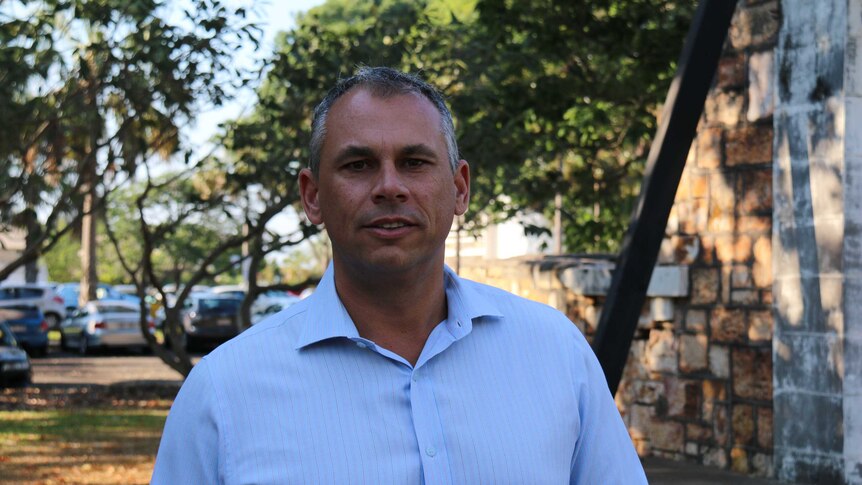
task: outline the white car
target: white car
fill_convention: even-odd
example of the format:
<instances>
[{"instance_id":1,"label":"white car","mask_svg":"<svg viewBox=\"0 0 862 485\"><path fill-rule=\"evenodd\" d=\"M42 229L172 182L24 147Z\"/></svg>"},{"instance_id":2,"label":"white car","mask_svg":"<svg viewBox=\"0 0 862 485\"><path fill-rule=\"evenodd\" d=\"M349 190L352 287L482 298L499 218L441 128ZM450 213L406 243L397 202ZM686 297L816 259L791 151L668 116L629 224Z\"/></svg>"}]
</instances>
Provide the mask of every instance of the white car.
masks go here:
<instances>
[{"instance_id":1,"label":"white car","mask_svg":"<svg viewBox=\"0 0 862 485\"><path fill-rule=\"evenodd\" d=\"M89 302L78 310L67 320L62 323L61 330L61 346L64 350L76 349L82 354L86 354L90 349L98 347L147 347L148 343L141 330L140 325L141 310L139 304L123 300L96 300ZM147 315L147 326L150 333L155 333L155 321Z\"/></svg>"},{"instance_id":2,"label":"white car","mask_svg":"<svg viewBox=\"0 0 862 485\"><path fill-rule=\"evenodd\" d=\"M0 304L32 305L37 307L41 310L50 329L54 329L59 328L61 321L65 319L67 313L63 298L55 292L53 288L44 284L31 283L29 284L13 284L0 286Z\"/></svg>"}]
</instances>

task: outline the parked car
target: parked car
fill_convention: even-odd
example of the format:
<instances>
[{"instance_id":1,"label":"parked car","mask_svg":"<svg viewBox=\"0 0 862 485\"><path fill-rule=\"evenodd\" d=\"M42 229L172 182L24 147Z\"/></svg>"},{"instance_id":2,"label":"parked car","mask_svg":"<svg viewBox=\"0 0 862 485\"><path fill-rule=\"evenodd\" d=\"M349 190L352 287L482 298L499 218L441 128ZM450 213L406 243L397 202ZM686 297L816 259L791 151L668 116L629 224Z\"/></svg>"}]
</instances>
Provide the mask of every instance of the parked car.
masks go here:
<instances>
[{"instance_id":1,"label":"parked car","mask_svg":"<svg viewBox=\"0 0 862 485\"><path fill-rule=\"evenodd\" d=\"M192 294L185 301L182 313L183 341L179 344L188 349L197 347L203 344L219 344L237 335L240 329L239 312L242 301L241 298L211 294ZM165 337L170 342L170 335Z\"/></svg>"},{"instance_id":2,"label":"parked car","mask_svg":"<svg viewBox=\"0 0 862 485\"><path fill-rule=\"evenodd\" d=\"M40 308L50 328L54 329L58 328L61 321L65 318L67 314L64 299L50 286L44 284L28 283L29 284L6 285L0 286L0 304L11 303L9 304L34 305Z\"/></svg>"},{"instance_id":3,"label":"parked car","mask_svg":"<svg viewBox=\"0 0 862 485\"><path fill-rule=\"evenodd\" d=\"M65 307L67 310L67 314L71 315L78 308L78 304L80 291L80 283L64 283L57 285L56 290L57 294L63 298ZM96 300L123 300L135 303L140 302L137 296L123 294L109 285L101 283L96 287Z\"/></svg>"},{"instance_id":4,"label":"parked car","mask_svg":"<svg viewBox=\"0 0 862 485\"><path fill-rule=\"evenodd\" d=\"M49 326L38 306L4 302L0 302L0 322L5 322L14 334L17 341L26 350L31 353L42 356L47 355L48 343L48 334Z\"/></svg>"},{"instance_id":5,"label":"parked car","mask_svg":"<svg viewBox=\"0 0 862 485\"><path fill-rule=\"evenodd\" d=\"M64 350L77 349L79 353L86 354L90 349L110 347L147 347L148 343L140 328L140 308L138 303L121 300L98 300L89 302L78 310L61 325L61 346ZM149 332L153 333L155 329L154 319L147 315Z\"/></svg>"},{"instance_id":6,"label":"parked car","mask_svg":"<svg viewBox=\"0 0 862 485\"><path fill-rule=\"evenodd\" d=\"M6 323L0 321L0 387L11 385L25 385L30 382L32 373L31 363L27 354L24 350L20 348L12 330Z\"/></svg>"},{"instance_id":7,"label":"parked car","mask_svg":"<svg viewBox=\"0 0 862 485\"><path fill-rule=\"evenodd\" d=\"M255 324L267 317L283 310L300 301L300 297L283 292L272 291L264 294L256 300L252 308L251 323Z\"/></svg>"}]
</instances>

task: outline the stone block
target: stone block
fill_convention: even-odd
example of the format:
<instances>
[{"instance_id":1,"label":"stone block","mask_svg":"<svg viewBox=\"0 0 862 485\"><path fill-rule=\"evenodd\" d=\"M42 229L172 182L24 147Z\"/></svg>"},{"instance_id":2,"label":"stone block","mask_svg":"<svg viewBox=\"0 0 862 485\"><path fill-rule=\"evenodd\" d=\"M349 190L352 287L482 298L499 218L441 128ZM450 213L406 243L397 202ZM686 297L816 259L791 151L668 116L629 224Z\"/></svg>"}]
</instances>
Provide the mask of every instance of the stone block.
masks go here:
<instances>
[{"instance_id":1,"label":"stone block","mask_svg":"<svg viewBox=\"0 0 862 485\"><path fill-rule=\"evenodd\" d=\"M723 263L740 262L748 262L752 255L752 241L750 236L743 234L741 235L716 237L715 242L716 256L718 260Z\"/></svg>"},{"instance_id":2,"label":"stone block","mask_svg":"<svg viewBox=\"0 0 862 485\"><path fill-rule=\"evenodd\" d=\"M734 209L736 201L734 175L722 172L713 174L710 178L710 211L720 211L724 213L732 213Z\"/></svg>"},{"instance_id":3,"label":"stone block","mask_svg":"<svg viewBox=\"0 0 862 485\"><path fill-rule=\"evenodd\" d=\"M731 284L730 282L732 270L731 266L727 265L720 268L721 272L721 302L726 305L731 304Z\"/></svg>"},{"instance_id":4,"label":"stone block","mask_svg":"<svg viewBox=\"0 0 862 485\"><path fill-rule=\"evenodd\" d=\"M745 118L750 122L755 122L772 116L774 109L774 64L775 60L773 51L769 50L762 52L755 52L750 55L748 63L748 110Z\"/></svg>"},{"instance_id":5,"label":"stone block","mask_svg":"<svg viewBox=\"0 0 862 485\"><path fill-rule=\"evenodd\" d=\"M773 315L771 310L759 310L749 312L749 318L748 339L752 342L767 342L772 340L773 332Z\"/></svg>"},{"instance_id":6,"label":"stone block","mask_svg":"<svg viewBox=\"0 0 862 485\"><path fill-rule=\"evenodd\" d=\"M655 381L637 381L632 384L633 397L638 404L655 404L658 398L664 390L664 386L661 382Z\"/></svg>"},{"instance_id":7,"label":"stone block","mask_svg":"<svg viewBox=\"0 0 862 485\"><path fill-rule=\"evenodd\" d=\"M703 452L703 465L710 466L722 469L726 469L728 464L727 451L722 448L709 448Z\"/></svg>"},{"instance_id":8,"label":"stone block","mask_svg":"<svg viewBox=\"0 0 862 485\"><path fill-rule=\"evenodd\" d=\"M652 447L660 450L676 452L683 452L684 448L684 428L683 424L675 422L654 420L651 425L650 440Z\"/></svg>"},{"instance_id":9,"label":"stone block","mask_svg":"<svg viewBox=\"0 0 862 485\"><path fill-rule=\"evenodd\" d=\"M743 116L744 96L738 92L728 91L722 91L711 95L705 100L704 111L704 115L708 125L713 126L734 127L738 125Z\"/></svg>"},{"instance_id":10,"label":"stone block","mask_svg":"<svg viewBox=\"0 0 862 485\"><path fill-rule=\"evenodd\" d=\"M689 292L688 279L689 281L689 268L685 265L663 265L654 267L647 290L647 296L652 297L683 297L688 296Z\"/></svg>"},{"instance_id":11,"label":"stone block","mask_svg":"<svg viewBox=\"0 0 862 485\"><path fill-rule=\"evenodd\" d=\"M753 285L753 280L751 268L749 266L741 264L737 264L732 267L731 280L731 286L733 289L744 288L751 288Z\"/></svg>"},{"instance_id":12,"label":"stone block","mask_svg":"<svg viewBox=\"0 0 862 485\"><path fill-rule=\"evenodd\" d=\"M711 345L708 354L710 373L714 376L720 378L726 378L730 377L729 350L727 346Z\"/></svg>"},{"instance_id":13,"label":"stone block","mask_svg":"<svg viewBox=\"0 0 862 485\"><path fill-rule=\"evenodd\" d=\"M738 209L740 215L754 215L771 216L773 203L773 195L772 188L773 176L771 168L746 171L739 174L737 180L737 187Z\"/></svg>"},{"instance_id":14,"label":"stone block","mask_svg":"<svg viewBox=\"0 0 862 485\"><path fill-rule=\"evenodd\" d=\"M698 456L699 454L699 447L697 443L693 442L686 442L684 451L686 455L691 456Z\"/></svg>"},{"instance_id":15,"label":"stone block","mask_svg":"<svg viewBox=\"0 0 862 485\"><path fill-rule=\"evenodd\" d=\"M759 303L760 297L759 291L746 289L732 289L730 292L730 303L736 305L754 305Z\"/></svg>"},{"instance_id":16,"label":"stone block","mask_svg":"<svg viewBox=\"0 0 862 485\"><path fill-rule=\"evenodd\" d=\"M749 7L737 7L728 34L729 42L734 49L739 50L762 46L770 46L775 43L780 26L781 16L777 10L777 6L770 3Z\"/></svg>"},{"instance_id":17,"label":"stone block","mask_svg":"<svg viewBox=\"0 0 862 485\"><path fill-rule=\"evenodd\" d=\"M649 303L650 305L650 316L653 322L668 322L674 320L674 305L672 300L668 298L659 297L650 299Z\"/></svg>"},{"instance_id":18,"label":"stone block","mask_svg":"<svg viewBox=\"0 0 862 485\"><path fill-rule=\"evenodd\" d=\"M690 177L691 193L692 198L704 198L708 197L709 193L709 176L697 174Z\"/></svg>"},{"instance_id":19,"label":"stone block","mask_svg":"<svg viewBox=\"0 0 862 485\"><path fill-rule=\"evenodd\" d=\"M773 446L773 413L771 408L763 407L757 408L757 446L763 449L771 450Z\"/></svg>"},{"instance_id":20,"label":"stone block","mask_svg":"<svg viewBox=\"0 0 862 485\"><path fill-rule=\"evenodd\" d=\"M771 287L773 282L772 261L773 261L772 246L772 239L768 236L759 236L755 242L753 248L753 254L754 260L752 268L752 275L754 283L757 287L762 288Z\"/></svg>"},{"instance_id":21,"label":"stone block","mask_svg":"<svg viewBox=\"0 0 862 485\"><path fill-rule=\"evenodd\" d=\"M699 442L705 442L709 441L712 437L712 429L708 427L693 423L686 423L686 439L689 440Z\"/></svg>"},{"instance_id":22,"label":"stone block","mask_svg":"<svg viewBox=\"0 0 862 485\"><path fill-rule=\"evenodd\" d=\"M651 330L645 351L645 359L647 368L651 371L656 372L677 372L677 342L672 331L662 330Z\"/></svg>"},{"instance_id":23,"label":"stone block","mask_svg":"<svg viewBox=\"0 0 862 485\"><path fill-rule=\"evenodd\" d=\"M707 304L716 302L719 294L719 274L717 269L713 268L697 268L691 270L692 287L691 304Z\"/></svg>"},{"instance_id":24,"label":"stone block","mask_svg":"<svg viewBox=\"0 0 862 485\"><path fill-rule=\"evenodd\" d=\"M773 381L771 349L759 349L735 348L732 352L732 386L734 395L741 398L768 401L772 399L772 389Z\"/></svg>"},{"instance_id":25,"label":"stone block","mask_svg":"<svg viewBox=\"0 0 862 485\"><path fill-rule=\"evenodd\" d=\"M649 440L651 435L651 430L653 419L653 408L649 406L633 405L630 409L629 418L630 416L629 431L632 438Z\"/></svg>"},{"instance_id":26,"label":"stone block","mask_svg":"<svg viewBox=\"0 0 862 485\"><path fill-rule=\"evenodd\" d=\"M707 345L708 341L706 335L689 335L685 334L680 337L680 357L679 364L681 372L696 372L704 370L708 368Z\"/></svg>"},{"instance_id":27,"label":"stone block","mask_svg":"<svg viewBox=\"0 0 862 485\"><path fill-rule=\"evenodd\" d=\"M712 265L716 261L715 254L715 237L708 235L704 235L700 237L702 247L700 261L707 265Z\"/></svg>"},{"instance_id":28,"label":"stone block","mask_svg":"<svg viewBox=\"0 0 862 485\"><path fill-rule=\"evenodd\" d=\"M722 139L723 131L719 128L707 128L699 132L697 136L697 166L706 169L717 168L721 165L722 159Z\"/></svg>"},{"instance_id":29,"label":"stone block","mask_svg":"<svg viewBox=\"0 0 862 485\"><path fill-rule=\"evenodd\" d=\"M731 470L732 470L738 473L745 474L749 473L748 454L745 449L739 447L735 447L731 449Z\"/></svg>"},{"instance_id":30,"label":"stone block","mask_svg":"<svg viewBox=\"0 0 862 485\"><path fill-rule=\"evenodd\" d=\"M754 453L751 457L750 462L751 468L751 472L754 476L763 477L772 477L773 475L772 456L764 453Z\"/></svg>"},{"instance_id":31,"label":"stone block","mask_svg":"<svg viewBox=\"0 0 862 485\"><path fill-rule=\"evenodd\" d=\"M737 309L729 309L721 307L712 310L710 317L710 334L713 342L732 343L740 343L745 340L746 332L746 325L744 311Z\"/></svg>"},{"instance_id":32,"label":"stone block","mask_svg":"<svg viewBox=\"0 0 862 485\"><path fill-rule=\"evenodd\" d=\"M693 333L705 333L707 328L706 322L707 316L705 310L690 309L686 311L685 320L685 329Z\"/></svg>"},{"instance_id":33,"label":"stone block","mask_svg":"<svg viewBox=\"0 0 862 485\"><path fill-rule=\"evenodd\" d=\"M716 87L723 90L729 88L735 88L744 86L746 79L746 71L747 67L744 54L733 54L724 56L720 59L717 68L717 72Z\"/></svg>"},{"instance_id":34,"label":"stone block","mask_svg":"<svg viewBox=\"0 0 862 485\"><path fill-rule=\"evenodd\" d=\"M733 444L747 446L753 444L755 432L755 424L753 407L746 404L737 404L732 407L732 422Z\"/></svg>"},{"instance_id":35,"label":"stone block","mask_svg":"<svg viewBox=\"0 0 862 485\"><path fill-rule=\"evenodd\" d=\"M696 261L700 251L700 239L696 236L682 236L677 235L663 239L659 254L659 264L669 265L673 264L682 265L689 265Z\"/></svg>"},{"instance_id":36,"label":"stone block","mask_svg":"<svg viewBox=\"0 0 862 485\"><path fill-rule=\"evenodd\" d=\"M726 132L725 146L726 164L730 167L743 165L771 163L773 155L773 129L771 125L751 125Z\"/></svg>"},{"instance_id":37,"label":"stone block","mask_svg":"<svg viewBox=\"0 0 862 485\"><path fill-rule=\"evenodd\" d=\"M771 216L759 216L741 215L738 219L738 231L741 233L750 233L754 232L759 233L771 233L772 225L772 220Z\"/></svg>"}]
</instances>

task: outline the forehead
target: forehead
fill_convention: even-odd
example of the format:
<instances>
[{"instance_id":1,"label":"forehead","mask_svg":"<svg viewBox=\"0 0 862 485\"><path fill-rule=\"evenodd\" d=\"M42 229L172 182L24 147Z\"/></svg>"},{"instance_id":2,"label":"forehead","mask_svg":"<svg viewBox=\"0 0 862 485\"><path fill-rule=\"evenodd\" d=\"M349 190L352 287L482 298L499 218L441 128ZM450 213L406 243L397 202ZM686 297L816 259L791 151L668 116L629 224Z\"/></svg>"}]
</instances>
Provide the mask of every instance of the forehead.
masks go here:
<instances>
[{"instance_id":1,"label":"forehead","mask_svg":"<svg viewBox=\"0 0 862 485\"><path fill-rule=\"evenodd\" d=\"M325 152L327 147L344 143L369 143L382 140L403 140L412 139L411 143L419 142L436 145L441 142L445 148L445 139L442 134L441 115L431 101L420 94L411 92L381 96L368 89L360 87L352 90L341 97L331 107L326 119L326 131L323 147Z\"/></svg>"}]
</instances>

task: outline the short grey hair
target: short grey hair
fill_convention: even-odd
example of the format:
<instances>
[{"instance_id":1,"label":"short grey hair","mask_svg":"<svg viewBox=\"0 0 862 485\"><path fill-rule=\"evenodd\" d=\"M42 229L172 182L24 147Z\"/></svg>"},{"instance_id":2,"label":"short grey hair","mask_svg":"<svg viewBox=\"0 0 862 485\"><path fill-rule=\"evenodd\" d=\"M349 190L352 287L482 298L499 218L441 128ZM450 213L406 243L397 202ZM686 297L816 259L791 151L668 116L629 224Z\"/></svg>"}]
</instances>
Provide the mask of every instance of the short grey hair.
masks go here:
<instances>
[{"instance_id":1,"label":"short grey hair","mask_svg":"<svg viewBox=\"0 0 862 485\"><path fill-rule=\"evenodd\" d=\"M459 156L452 116L441 94L432 86L415 75L408 74L389 67L361 67L353 76L340 80L326 95L314 110L312 121L312 130L310 144L310 155L309 168L316 177L319 173L320 160L326 129L326 119L333 104L342 96L357 87L368 89L373 95L385 98L396 95L413 94L422 95L434 105L441 117L441 130L446 142L449 161L453 172L457 169Z\"/></svg>"}]
</instances>

